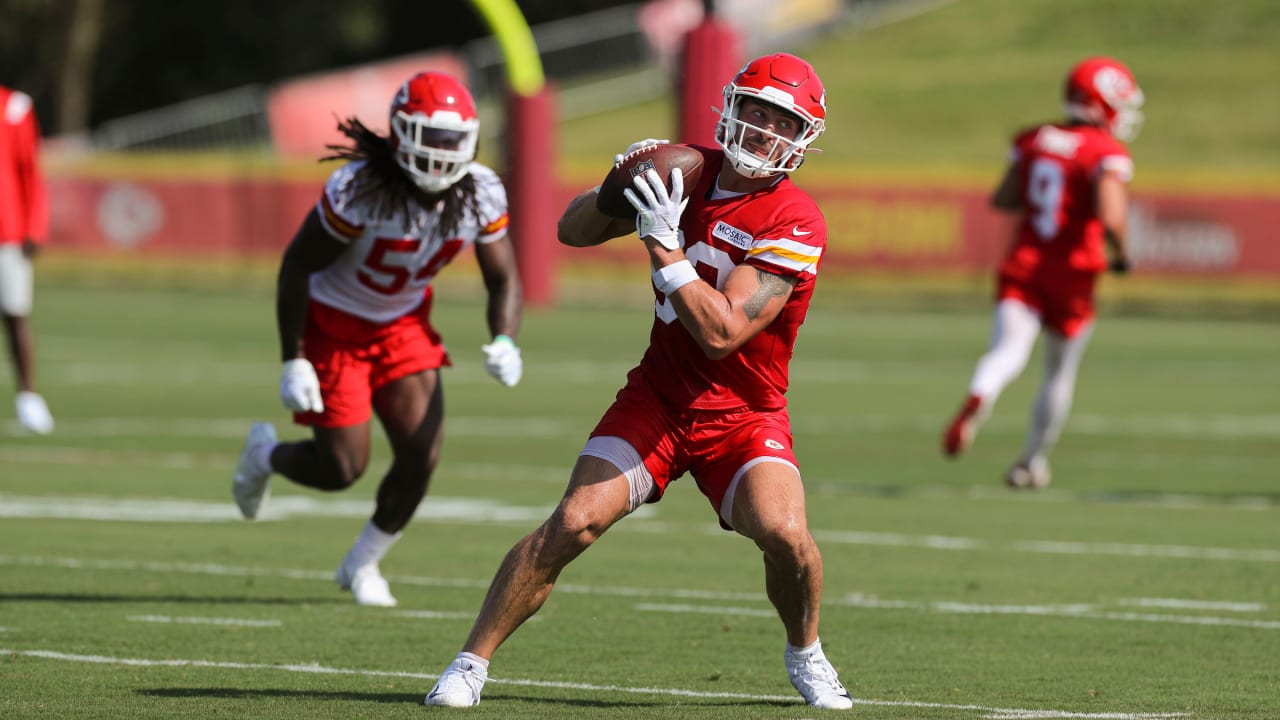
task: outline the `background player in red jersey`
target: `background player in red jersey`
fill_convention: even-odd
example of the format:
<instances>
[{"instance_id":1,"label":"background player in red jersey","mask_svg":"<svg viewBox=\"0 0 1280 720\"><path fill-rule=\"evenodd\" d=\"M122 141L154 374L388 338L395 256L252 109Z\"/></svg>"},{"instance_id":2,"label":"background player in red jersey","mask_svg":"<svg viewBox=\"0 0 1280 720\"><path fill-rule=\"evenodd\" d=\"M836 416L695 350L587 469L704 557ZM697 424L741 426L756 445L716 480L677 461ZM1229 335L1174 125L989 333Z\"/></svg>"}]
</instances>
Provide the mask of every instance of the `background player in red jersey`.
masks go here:
<instances>
[{"instance_id":1,"label":"background player in red jersey","mask_svg":"<svg viewBox=\"0 0 1280 720\"><path fill-rule=\"evenodd\" d=\"M0 85L0 306L17 385L15 409L19 424L30 433L45 434L52 432L54 421L45 401L35 388L35 344L29 318L33 303L33 259L47 236L49 223L47 192L39 164L40 129L30 96Z\"/></svg>"},{"instance_id":2,"label":"background player in red jersey","mask_svg":"<svg viewBox=\"0 0 1280 720\"><path fill-rule=\"evenodd\" d=\"M785 395L794 340L807 311L826 243L826 222L814 201L787 178L825 128L826 100L820 79L807 61L780 53L752 60L724 87L724 108L715 133L721 149L702 148L708 170L687 194L679 172L672 172L670 191L654 171L637 177L629 198L637 210L635 221L615 220L596 210L594 189L574 198L560 220L559 236L564 245L587 246L637 230L650 255L656 299L650 346L579 454L562 501L549 519L511 549L498 571L464 647L425 699L427 705L468 706L478 704L491 657L501 644L544 603L562 569L618 521L646 502L659 502L669 484L688 472L724 526L752 540L763 554L767 592L786 629L785 665L790 679L811 706L849 709L853 702L822 650L817 631L824 571L821 556L807 526L804 489L794 453Z\"/></svg>"},{"instance_id":3,"label":"background player in red jersey","mask_svg":"<svg viewBox=\"0 0 1280 720\"><path fill-rule=\"evenodd\" d=\"M441 449L444 404L439 368L451 362L430 320L432 278L460 252L473 245L488 296L486 319L493 341L483 347L488 372L506 386L515 386L522 374L522 357L514 342L521 319L522 299L513 250L507 236L508 214L506 191L494 171L474 161L479 130L475 104L468 90L448 74L429 72L416 75L402 86L391 103L389 137L379 136L353 118L339 126L354 143L330 158L350 161L332 173L315 208L309 213L285 253L278 276L277 313L283 369L279 395L298 423L313 427L313 440L278 444L271 424L259 423L251 428L233 478L233 495L245 518L255 518L267 496L272 471L304 486L330 491L348 488L363 474L370 459L370 409L382 422L394 459L378 490L375 511L337 571L336 581L362 605L396 605L378 565L424 498Z\"/></svg>"},{"instance_id":4,"label":"background player in red jersey","mask_svg":"<svg viewBox=\"0 0 1280 720\"><path fill-rule=\"evenodd\" d=\"M998 272L997 302L989 350L978 360L967 398L943 435L944 454L957 458L969 446L1003 390L1023 371L1041 329L1046 331L1045 374L1032 412L1024 450L1006 474L1006 484L1017 488L1046 486L1050 479L1048 456L1059 436L1071 407L1079 365L1094 328L1096 279L1106 268L1122 274L1130 269L1126 249L1127 184L1133 175L1133 163L1123 141L1134 139L1140 124L1143 95L1128 68L1112 58L1096 57L1082 61L1069 73L1065 88L1067 122L1040 125L1019 133L1013 143L1011 164L991 199L997 209L1018 215L1014 241Z\"/></svg>"}]
</instances>

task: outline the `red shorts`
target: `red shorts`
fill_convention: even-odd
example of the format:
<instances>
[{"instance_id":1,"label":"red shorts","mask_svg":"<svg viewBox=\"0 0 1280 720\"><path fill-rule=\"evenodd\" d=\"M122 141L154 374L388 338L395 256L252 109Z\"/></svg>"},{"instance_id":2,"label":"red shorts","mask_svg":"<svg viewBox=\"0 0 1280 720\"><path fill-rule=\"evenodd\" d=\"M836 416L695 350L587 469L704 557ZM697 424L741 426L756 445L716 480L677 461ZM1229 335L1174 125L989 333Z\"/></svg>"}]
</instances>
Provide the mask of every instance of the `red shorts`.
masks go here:
<instances>
[{"instance_id":1,"label":"red shorts","mask_svg":"<svg viewBox=\"0 0 1280 720\"><path fill-rule=\"evenodd\" d=\"M1067 338L1075 337L1096 315L1094 299L1098 273L1089 271L1063 270L1058 272L1035 272L1025 277L1017 273L1001 272L998 278L996 300L1014 299L1038 311L1043 325Z\"/></svg>"},{"instance_id":2,"label":"red shorts","mask_svg":"<svg viewBox=\"0 0 1280 720\"><path fill-rule=\"evenodd\" d=\"M708 498L716 512L720 514L725 496L731 485L753 460L772 458L800 467L793 450L789 416L786 410L756 411L745 409L672 412L648 391L628 386L623 389L592 432L590 437L617 436L626 441L637 451L655 482L657 494L648 501L657 503L671 482L689 472L703 495ZM729 530L722 518L721 525Z\"/></svg>"},{"instance_id":3,"label":"red shorts","mask_svg":"<svg viewBox=\"0 0 1280 720\"><path fill-rule=\"evenodd\" d=\"M386 323L375 323L314 301L310 303L304 338L305 357L315 366L325 408L322 413L295 413L296 424L329 428L346 427L367 422L371 418L372 395L376 390L390 382L420 372L452 364L440 338L429 322L431 298L429 293L421 307L411 313Z\"/></svg>"}]
</instances>

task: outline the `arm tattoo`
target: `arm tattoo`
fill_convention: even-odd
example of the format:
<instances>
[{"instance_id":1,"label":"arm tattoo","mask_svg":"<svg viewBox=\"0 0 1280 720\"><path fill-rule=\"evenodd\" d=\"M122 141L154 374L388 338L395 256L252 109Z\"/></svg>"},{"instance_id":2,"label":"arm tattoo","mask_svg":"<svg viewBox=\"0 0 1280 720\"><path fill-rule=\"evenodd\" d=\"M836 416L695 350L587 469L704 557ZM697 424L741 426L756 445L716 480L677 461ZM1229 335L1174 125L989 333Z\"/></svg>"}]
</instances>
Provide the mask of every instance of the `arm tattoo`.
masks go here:
<instances>
[{"instance_id":1,"label":"arm tattoo","mask_svg":"<svg viewBox=\"0 0 1280 720\"><path fill-rule=\"evenodd\" d=\"M780 276L757 268L756 272L760 287L747 300L743 307L745 313L749 320L756 320L772 297L784 296L794 287L797 282L796 278Z\"/></svg>"}]
</instances>

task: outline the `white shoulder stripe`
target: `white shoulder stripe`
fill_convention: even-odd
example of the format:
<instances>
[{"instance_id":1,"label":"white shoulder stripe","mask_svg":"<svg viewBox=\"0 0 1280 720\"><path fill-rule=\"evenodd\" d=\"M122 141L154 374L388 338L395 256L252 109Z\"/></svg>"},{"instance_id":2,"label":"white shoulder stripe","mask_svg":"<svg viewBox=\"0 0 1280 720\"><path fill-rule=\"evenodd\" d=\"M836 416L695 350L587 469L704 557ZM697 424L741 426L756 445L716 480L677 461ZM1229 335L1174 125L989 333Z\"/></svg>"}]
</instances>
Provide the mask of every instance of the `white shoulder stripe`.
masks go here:
<instances>
[{"instance_id":1,"label":"white shoulder stripe","mask_svg":"<svg viewBox=\"0 0 1280 720\"><path fill-rule=\"evenodd\" d=\"M790 273L815 275L817 266L816 263L810 263L798 262L789 258L778 256L768 253L751 255L755 259L761 261L767 264L775 266Z\"/></svg>"},{"instance_id":2,"label":"white shoulder stripe","mask_svg":"<svg viewBox=\"0 0 1280 720\"><path fill-rule=\"evenodd\" d=\"M1122 181L1127 182L1131 181L1134 173L1134 164L1131 158L1121 155L1112 155L1102 158L1101 165L1101 169L1105 172L1112 172L1119 176Z\"/></svg>"},{"instance_id":3,"label":"white shoulder stripe","mask_svg":"<svg viewBox=\"0 0 1280 720\"><path fill-rule=\"evenodd\" d=\"M777 246L784 249L789 252L801 255L810 255L816 257L820 256L822 252L822 246L799 242L793 239L785 238L767 239L758 242L756 246Z\"/></svg>"},{"instance_id":4,"label":"white shoulder stripe","mask_svg":"<svg viewBox=\"0 0 1280 720\"><path fill-rule=\"evenodd\" d=\"M30 110L32 105L32 99L26 94L16 90L10 97L5 108L5 121L11 124L17 124L22 121Z\"/></svg>"},{"instance_id":5,"label":"white shoulder stripe","mask_svg":"<svg viewBox=\"0 0 1280 720\"><path fill-rule=\"evenodd\" d=\"M808 248L814 252L808 253L798 253L778 244L760 244L748 251L748 257L760 261L794 272L815 274L817 265L821 255L820 249Z\"/></svg>"}]
</instances>

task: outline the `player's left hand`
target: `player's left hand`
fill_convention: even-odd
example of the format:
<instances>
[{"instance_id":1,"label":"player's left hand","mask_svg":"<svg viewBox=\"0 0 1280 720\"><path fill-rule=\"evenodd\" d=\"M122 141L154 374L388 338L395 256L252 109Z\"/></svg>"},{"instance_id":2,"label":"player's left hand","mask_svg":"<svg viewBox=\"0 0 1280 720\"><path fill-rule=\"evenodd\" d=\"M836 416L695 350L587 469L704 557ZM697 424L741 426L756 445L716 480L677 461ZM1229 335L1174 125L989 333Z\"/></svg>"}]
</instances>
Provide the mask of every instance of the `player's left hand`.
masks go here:
<instances>
[{"instance_id":1,"label":"player's left hand","mask_svg":"<svg viewBox=\"0 0 1280 720\"><path fill-rule=\"evenodd\" d=\"M487 372L507 387L514 387L520 380L522 376L522 360L520 350L509 336L503 335L497 335L490 344L482 345L482 350L486 355L485 365Z\"/></svg>"},{"instance_id":2,"label":"player's left hand","mask_svg":"<svg viewBox=\"0 0 1280 720\"><path fill-rule=\"evenodd\" d=\"M319 383L313 364L304 358L296 358L286 361L283 365L280 386L280 397L283 405L290 410L303 413L310 412L319 413L325 411Z\"/></svg>"},{"instance_id":3,"label":"player's left hand","mask_svg":"<svg viewBox=\"0 0 1280 720\"><path fill-rule=\"evenodd\" d=\"M658 139L648 138L633 143L627 147L625 151L614 156L614 165L620 163L625 156L637 151L654 145L667 144L671 141L667 139Z\"/></svg>"},{"instance_id":4,"label":"player's left hand","mask_svg":"<svg viewBox=\"0 0 1280 720\"><path fill-rule=\"evenodd\" d=\"M1123 256L1122 257L1118 257L1110 261L1108 268L1113 274L1120 275L1125 275L1130 271L1131 267L1129 259Z\"/></svg>"},{"instance_id":5,"label":"player's left hand","mask_svg":"<svg viewBox=\"0 0 1280 720\"><path fill-rule=\"evenodd\" d=\"M651 238L668 250L676 250L683 246L679 228L680 217L687 203L687 199L683 197L683 171L678 167L671 169L671 188L669 192L658 173L651 169L635 177L633 182L634 188L625 188L623 194L637 212L636 225L639 236Z\"/></svg>"}]
</instances>

